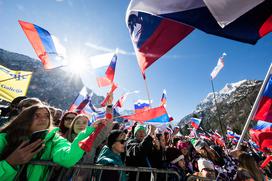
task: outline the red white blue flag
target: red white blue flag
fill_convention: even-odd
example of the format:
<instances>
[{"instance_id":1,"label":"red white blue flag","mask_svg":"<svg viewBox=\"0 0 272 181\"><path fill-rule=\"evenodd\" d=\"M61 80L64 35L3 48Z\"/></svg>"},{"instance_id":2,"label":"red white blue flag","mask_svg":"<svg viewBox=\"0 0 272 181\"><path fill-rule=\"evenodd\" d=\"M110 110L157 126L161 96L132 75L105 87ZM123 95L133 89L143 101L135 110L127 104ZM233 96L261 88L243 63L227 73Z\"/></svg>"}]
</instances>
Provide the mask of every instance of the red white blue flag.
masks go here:
<instances>
[{"instance_id":1,"label":"red white blue flag","mask_svg":"<svg viewBox=\"0 0 272 181\"><path fill-rule=\"evenodd\" d=\"M166 99L166 90L164 88L161 100L161 105L166 105L167 100Z\"/></svg>"},{"instance_id":2,"label":"red white blue flag","mask_svg":"<svg viewBox=\"0 0 272 181\"><path fill-rule=\"evenodd\" d=\"M220 57L216 66L213 70L211 74L211 79L214 79L224 66L224 56L226 56L226 53L223 53L221 57Z\"/></svg>"},{"instance_id":3,"label":"red white blue flag","mask_svg":"<svg viewBox=\"0 0 272 181\"><path fill-rule=\"evenodd\" d=\"M144 100L140 99L138 100L134 103L135 114L136 113L142 112L149 109L150 107L150 105L149 100Z\"/></svg>"},{"instance_id":4,"label":"red white blue flag","mask_svg":"<svg viewBox=\"0 0 272 181\"><path fill-rule=\"evenodd\" d=\"M138 11L133 8L132 4L136 1L131 1L131 3L127 10L126 19L126 23L130 33L131 38L140 68L143 75L146 69L150 66L157 60L166 53L179 42L192 32L194 28L177 22L172 20L163 18L158 16L151 15L151 14L145 11Z\"/></svg>"},{"instance_id":5,"label":"red white blue flag","mask_svg":"<svg viewBox=\"0 0 272 181\"><path fill-rule=\"evenodd\" d=\"M195 118L191 118L191 123L192 127L195 127L193 128L198 129L200 125L201 121L201 119Z\"/></svg>"},{"instance_id":6,"label":"red white blue flag","mask_svg":"<svg viewBox=\"0 0 272 181\"><path fill-rule=\"evenodd\" d=\"M121 107L119 108L123 107L123 105L128 95L136 93L139 93L139 91L135 90L137 91L128 92L122 95L120 99L119 98L114 107Z\"/></svg>"},{"instance_id":7,"label":"red white blue flag","mask_svg":"<svg viewBox=\"0 0 272 181\"><path fill-rule=\"evenodd\" d=\"M155 15L164 19L173 20L201 30L207 33L246 43L254 44L261 38L272 31L272 0L249 0L245 1L225 0L170 0L166 1L148 0L131 0L129 7L129 12L144 12L150 14ZM171 37L171 33L170 35L167 37Z\"/></svg>"},{"instance_id":8,"label":"red white blue flag","mask_svg":"<svg viewBox=\"0 0 272 181\"><path fill-rule=\"evenodd\" d=\"M161 107L151 108L150 109L140 112L127 116L121 116L124 118L130 120L138 121L139 122L144 123L144 122L152 124L151 123L157 124L155 123L165 123L169 122L169 117L166 110L164 106L159 106Z\"/></svg>"},{"instance_id":9,"label":"red white blue flag","mask_svg":"<svg viewBox=\"0 0 272 181\"><path fill-rule=\"evenodd\" d=\"M270 74L269 77L268 81L263 92L262 93L258 106L257 110L253 118L253 120L260 120L270 122L272 122L272 74Z\"/></svg>"},{"instance_id":10,"label":"red white blue flag","mask_svg":"<svg viewBox=\"0 0 272 181\"><path fill-rule=\"evenodd\" d=\"M89 115L91 115L94 111L90 108L92 107L86 105L89 105L90 101L91 101L92 93L88 93L87 88L85 87L83 87L79 93L77 97L71 106L70 105L69 111L77 112L79 113L83 113Z\"/></svg>"},{"instance_id":11,"label":"red white blue flag","mask_svg":"<svg viewBox=\"0 0 272 181\"><path fill-rule=\"evenodd\" d=\"M92 57L91 63L93 68L95 69L96 79L99 87L103 87L112 85L113 83L115 73L115 69L117 60L117 54L115 53L107 53L109 54L105 54Z\"/></svg>"},{"instance_id":12,"label":"red white blue flag","mask_svg":"<svg viewBox=\"0 0 272 181\"><path fill-rule=\"evenodd\" d=\"M34 49L37 55L43 64L45 69L51 69L67 65L65 61L64 60L65 52L65 48L61 45L59 41L56 37L52 35L46 30L34 24L26 22L19 20L19 24L20 24L29 41Z\"/></svg>"}]
</instances>

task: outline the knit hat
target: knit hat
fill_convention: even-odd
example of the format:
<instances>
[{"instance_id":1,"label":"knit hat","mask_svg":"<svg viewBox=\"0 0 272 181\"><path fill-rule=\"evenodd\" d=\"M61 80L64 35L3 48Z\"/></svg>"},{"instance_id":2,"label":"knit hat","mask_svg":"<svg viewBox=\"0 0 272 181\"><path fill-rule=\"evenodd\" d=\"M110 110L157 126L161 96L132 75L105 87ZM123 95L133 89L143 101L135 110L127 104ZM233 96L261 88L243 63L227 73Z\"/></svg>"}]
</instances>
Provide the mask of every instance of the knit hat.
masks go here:
<instances>
[{"instance_id":1,"label":"knit hat","mask_svg":"<svg viewBox=\"0 0 272 181\"><path fill-rule=\"evenodd\" d=\"M109 133L111 134L108 136L107 144L110 149L111 149L112 146L116 141L119 136L119 135L123 133L123 131L119 130L113 130Z\"/></svg>"},{"instance_id":2,"label":"knit hat","mask_svg":"<svg viewBox=\"0 0 272 181\"><path fill-rule=\"evenodd\" d=\"M177 145L178 149L181 149L179 150L184 149L188 148L189 144L190 143L179 141Z\"/></svg>"},{"instance_id":3,"label":"knit hat","mask_svg":"<svg viewBox=\"0 0 272 181\"><path fill-rule=\"evenodd\" d=\"M137 131L142 130L146 131L145 130L145 127L143 125L139 124L138 123L134 130L134 136L136 136Z\"/></svg>"},{"instance_id":4,"label":"knit hat","mask_svg":"<svg viewBox=\"0 0 272 181\"><path fill-rule=\"evenodd\" d=\"M168 149L167 147L166 153L166 157L167 161L173 164L174 164L183 159L184 159L184 157L179 149L170 147Z\"/></svg>"},{"instance_id":5,"label":"knit hat","mask_svg":"<svg viewBox=\"0 0 272 181\"><path fill-rule=\"evenodd\" d=\"M205 168L207 168L212 170L216 169L214 167L214 164L209 160L202 158L201 157L198 161L198 168L200 172Z\"/></svg>"}]
</instances>

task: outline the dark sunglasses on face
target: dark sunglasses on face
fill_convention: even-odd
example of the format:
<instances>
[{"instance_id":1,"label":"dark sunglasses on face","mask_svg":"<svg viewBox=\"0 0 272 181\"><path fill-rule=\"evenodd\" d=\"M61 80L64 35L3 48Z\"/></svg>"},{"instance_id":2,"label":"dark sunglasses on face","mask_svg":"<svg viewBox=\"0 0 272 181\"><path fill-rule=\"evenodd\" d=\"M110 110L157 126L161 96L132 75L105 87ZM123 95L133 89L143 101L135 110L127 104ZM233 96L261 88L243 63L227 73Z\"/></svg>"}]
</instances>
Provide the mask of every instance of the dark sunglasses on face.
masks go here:
<instances>
[{"instance_id":1,"label":"dark sunglasses on face","mask_svg":"<svg viewBox=\"0 0 272 181\"><path fill-rule=\"evenodd\" d=\"M65 119L63 120L71 121L75 118L73 117L65 117Z\"/></svg>"},{"instance_id":2,"label":"dark sunglasses on face","mask_svg":"<svg viewBox=\"0 0 272 181\"><path fill-rule=\"evenodd\" d=\"M121 142L119 143L123 144L128 140L126 140L122 139L124 140L116 140L116 142Z\"/></svg>"}]
</instances>

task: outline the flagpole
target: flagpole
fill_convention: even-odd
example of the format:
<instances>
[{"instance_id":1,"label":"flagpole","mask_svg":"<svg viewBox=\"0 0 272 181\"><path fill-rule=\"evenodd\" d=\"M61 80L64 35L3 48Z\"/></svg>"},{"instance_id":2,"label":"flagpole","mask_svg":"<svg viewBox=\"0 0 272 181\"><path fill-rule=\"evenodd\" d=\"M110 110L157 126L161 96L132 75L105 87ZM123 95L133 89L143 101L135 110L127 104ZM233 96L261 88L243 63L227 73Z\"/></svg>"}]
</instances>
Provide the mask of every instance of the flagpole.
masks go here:
<instances>
[{"instance_id":1,"label":"flagpole","mask_svg":"<svg viewBox=\"0 0 272 181\"><path fill-rule=\"evenodd\" d=\"M218 107L215 94L214 86L212 76L210 80L211 80L212 89L214 97L216 109L218 111L216 111L218 116L218 120L220 125L221 131L223 135L224 140L225 138L225 133L224 133L222 124L220 116Z\"/></svg>"},{"instance_id":2,"label":"flagpole","mask_svg":"<svg viewBox=\"0 0 272 181\"><path fill-rule=\"evenodd\" d=\"M147 79L146 81L146 76L144 76L144 80L146 89L149 102L150 106L150 108L152 108L151 103L150 93L148 88Z\"/></svg>"},{"instance_id":3,"label":"flagpole","mask_svg":"<svg viewBox=\"0 0 272 181\"><path fill-rule=\"evenodd\" d=\"M269 76L271 72L272 68L272 64L270 64L270 66L265 78L259 92L255 101L252 108L250 113L248 117L245 125L239 140L237 144L236 149L239 149L239 147L242 141L249 126L251 120L254 115L255 115L257 107L258 107L260 98L261 98L263 90L264 90L267 83L269 79Z\"/></svg>"}]
</instances>

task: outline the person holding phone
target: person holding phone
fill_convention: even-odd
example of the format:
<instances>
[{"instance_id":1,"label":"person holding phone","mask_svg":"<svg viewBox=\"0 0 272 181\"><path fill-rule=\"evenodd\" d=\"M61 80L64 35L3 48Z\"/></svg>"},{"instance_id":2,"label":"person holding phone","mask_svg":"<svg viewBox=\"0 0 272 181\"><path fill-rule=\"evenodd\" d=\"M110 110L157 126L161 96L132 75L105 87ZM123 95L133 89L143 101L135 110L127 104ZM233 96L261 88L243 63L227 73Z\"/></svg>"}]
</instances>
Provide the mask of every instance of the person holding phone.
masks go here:
<instances>
[{"instance_id":1,"label":"person holding phone","mask_svg":"<svg viewBox=\"0 0 272 181\"><path fill-rule=\"evenodd\" d=\"M74 165L82 158L84 151L79 147L78 143L86 138L96 129L92 126L88 127L83 131L79 133L72 143L62 137L57 133L60 128L52 128L52 119L48 107L43 105L34 105L24 110L12 121L6 125L0 128L0 179L6 181L13 180L16 176L17 172L22 165L26 164L26 167L18 180L46 180L46 176L49 168L36 165L27 164L32 159L53 161L61 166L68 168ZM38 139L32 143L29 143L28 139L32 136L32 132L48 129L49 132L44 139Z\"/></svg>"}]
</instances>

